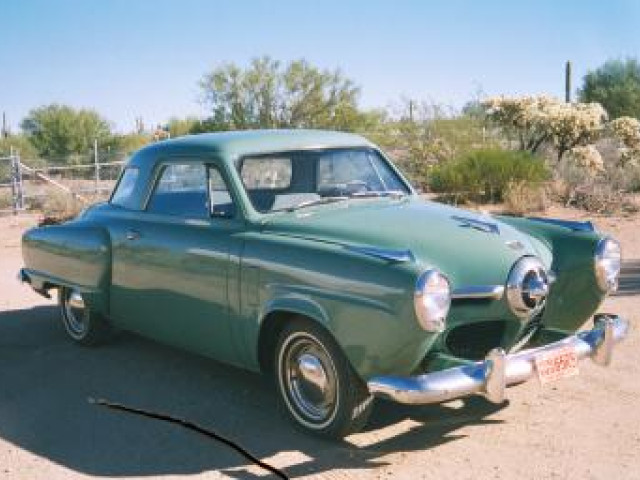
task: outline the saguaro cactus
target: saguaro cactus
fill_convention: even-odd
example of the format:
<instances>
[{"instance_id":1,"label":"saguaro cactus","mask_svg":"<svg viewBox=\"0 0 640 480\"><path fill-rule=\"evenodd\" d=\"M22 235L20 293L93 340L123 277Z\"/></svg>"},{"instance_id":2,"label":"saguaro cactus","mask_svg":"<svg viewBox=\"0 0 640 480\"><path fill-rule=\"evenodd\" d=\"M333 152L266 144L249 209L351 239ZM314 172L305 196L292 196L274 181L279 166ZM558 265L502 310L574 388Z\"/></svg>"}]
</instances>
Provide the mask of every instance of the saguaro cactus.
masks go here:
<instances>
[{"instance_id":1,"label":"saguaro cactus","mask_svg":"<svg viewBox=\"0 0 640 480\"><path fill-rule=\"evenodd\" d=\"M572 102L571 101L571 70L572 66L570 61L566 61L565 76L565 101L568 103Z\"/></svg>"}]
</instances>

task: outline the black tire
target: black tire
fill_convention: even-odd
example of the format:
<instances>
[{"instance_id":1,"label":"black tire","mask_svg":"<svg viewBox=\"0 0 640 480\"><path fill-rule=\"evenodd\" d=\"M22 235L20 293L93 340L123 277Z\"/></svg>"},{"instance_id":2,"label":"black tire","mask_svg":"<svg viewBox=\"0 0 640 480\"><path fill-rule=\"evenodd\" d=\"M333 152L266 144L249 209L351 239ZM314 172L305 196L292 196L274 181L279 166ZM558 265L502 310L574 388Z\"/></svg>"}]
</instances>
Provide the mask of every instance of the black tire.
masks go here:
<instances>
[{"instance_id":1,"label":"black tire","mask_svg":"<svg viewBox=\"0 0 640 480\"><path fill-rule=\"evenodd\" d=\"M68 287L61 287L59 290L59 305L62 323L68 335L74 342L84 346L94 346L104 343L110 339L112 335L112 329L103 317L93 311L85 304L81 294L73 289ZM82 307L78 307L78 303L82 303Z\"/></svg>"},{"instance_id":2,"label":"black tire","mask_svg":"<svg viewBox=\"0 0 640 480\"><path fill-rule=\"evenodd\" d=\"M373 399L365 384L355 371L331 335L321 327L313 322L303 318L296 318L287 324L280 334L275 352L273 369L276 385L283 408L294 423L307 431L321 436L333 438L342 438L363 428L367 421L373 406Z\"/></svg>"}]
</instances>

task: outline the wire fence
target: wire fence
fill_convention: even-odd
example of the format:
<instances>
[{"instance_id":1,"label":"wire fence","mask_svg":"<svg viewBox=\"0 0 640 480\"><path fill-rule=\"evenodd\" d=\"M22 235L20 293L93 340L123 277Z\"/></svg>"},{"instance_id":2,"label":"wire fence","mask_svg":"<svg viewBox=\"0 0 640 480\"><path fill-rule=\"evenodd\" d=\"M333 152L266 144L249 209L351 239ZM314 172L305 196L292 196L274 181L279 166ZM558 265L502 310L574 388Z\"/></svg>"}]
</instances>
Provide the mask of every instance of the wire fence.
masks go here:
<instances>
[{"instance_id":1,"label":"wire fence","mask_svg":"<svg viewBox=\"0 0 640 480\"><path fill-rule=\"evenodd\" d=\"M11 213L15 214L33 209L38 209L51 200L68 198L87 204L104 199L109 195L127 158L125 154L108 154L83 157L75 157L71 160L77 163L63 165L46 159L36 159L26 160L21 158L18 152L11 152L9 156L0 157L0 214Z\"/></svg>"}]
</instances>

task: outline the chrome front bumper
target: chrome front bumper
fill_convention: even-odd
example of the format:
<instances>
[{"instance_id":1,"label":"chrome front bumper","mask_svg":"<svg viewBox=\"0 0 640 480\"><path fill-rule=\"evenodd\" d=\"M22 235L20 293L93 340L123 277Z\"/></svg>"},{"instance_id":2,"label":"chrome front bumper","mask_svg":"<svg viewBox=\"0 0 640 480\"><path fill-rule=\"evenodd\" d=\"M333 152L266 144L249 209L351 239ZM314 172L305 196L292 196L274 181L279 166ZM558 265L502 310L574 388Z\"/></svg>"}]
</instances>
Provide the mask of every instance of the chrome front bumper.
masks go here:
<instances>
[{"instance_id":1,"label":"chrome front bumper","mask_svg":"<svg viewBox=\"0 0 640 480\"><path fill-rule=\"evenodd\" d=\"M594 317L594 328L544 346L507 355L501 347L491 351L484 360L473 364L456 367L412 377L388 376L373 377L368 383L369 390L374 396L389 399L400 403L413 405L437 403L473 394L484 394L491 402L500 403L504 401L506 387L524 382L536 375L535 359L538 355L569 347L575 351L579 360L590 356L595 363L605 366L610 363L614 345L626 336L628 331L628 322L615 315L600 314Z\"/></svg>"}]
</instances>

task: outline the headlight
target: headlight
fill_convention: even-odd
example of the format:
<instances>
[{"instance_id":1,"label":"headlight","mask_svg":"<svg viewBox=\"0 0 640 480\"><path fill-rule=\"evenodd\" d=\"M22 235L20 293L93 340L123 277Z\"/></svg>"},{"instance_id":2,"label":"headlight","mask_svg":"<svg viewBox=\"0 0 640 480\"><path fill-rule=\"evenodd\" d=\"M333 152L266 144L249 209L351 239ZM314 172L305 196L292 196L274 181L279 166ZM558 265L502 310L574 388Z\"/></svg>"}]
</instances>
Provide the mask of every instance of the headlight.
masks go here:
<instances>
[{"instance_id":1,"label":"headlight","mask_svg":"<svg viewBox=\"0 0 640 480\"><path fill-rule=\"evenodd\" d=\"M609 237L601 239L595 250L595 271L598 285L603 291L608 293L616 290L618 285L618 279L621 267L621 250L619 242Z\"/></svg>"},{"instance_id":2,"label":"headlight","mask_svg":"<svg viewBox=\"0 0 640 480\"><path fill-rule=\"evenodd\" d=\"M443 274L436 270L428 270L421 274L416 283L414 299L414 305L417 317L420 324L423 329L430 332L440 332L444 330L451 301L451 290L449 281Z\"/></svg>"}]
</instances>

